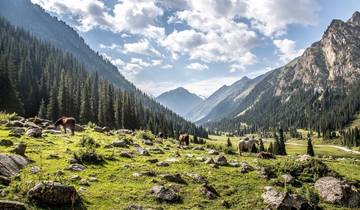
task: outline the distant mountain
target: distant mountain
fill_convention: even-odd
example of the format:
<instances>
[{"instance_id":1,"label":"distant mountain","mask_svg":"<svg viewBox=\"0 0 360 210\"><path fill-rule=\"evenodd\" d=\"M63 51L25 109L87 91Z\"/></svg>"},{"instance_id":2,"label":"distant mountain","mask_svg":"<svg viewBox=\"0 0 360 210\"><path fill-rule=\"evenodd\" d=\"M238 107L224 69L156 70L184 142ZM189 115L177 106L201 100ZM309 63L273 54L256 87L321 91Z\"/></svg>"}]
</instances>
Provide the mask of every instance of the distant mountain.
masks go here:
<instances>
[{"instance_id":1,"label":"distant mountain","mask_svg":"<svg viewBox=\"0 0 360 210\"><path fill-rule=\"evenodd\" d=\"M244 77L236 82L229 86L224 85L216 91L209 97L201 103L199 104L186 115L186 118L190 120L201 124L203 123L217 121L227 116L235 110L241 102L245 96L247 96L252 89L264 76L263 75L253 79L247 78L249 77Z\"/></svg>"},{"instance_id":2,"label":"distant mountain","mask_svg":"<svg viewBox=\"0 0 360 210\"><path fill-rule=\"evenodd\" d=\"M160 95L156 98L156 100L176 113L182 116L184 116L197 105L203 101L203 99L195 94L191 93L187 90L184 88L180 87L173 90L165 92Z\"/></svg>"},{"instance_id":3,"label":"distant mountain","mask_svg":"<svg viewBox=\"0 0 360 210\"><path fill-rule=\"evenodd\" d=\"M333 20L325 32L320 41L314 43L304 51L303 55L295 59L286 65L273 71L254 87L250 93L243 100L239 107L228 116L228 120L233 121L230 123L225 121L212 125L213 129L231 125L235 128L242 122L260 127L273 127L280 126L287 127L291 126L298 127L306 127L310 125L313 129L328 134L330 130L341 129L353 118L354 114L360 110L360 12L355 12L351 18L346 22L339 20Z\"/></svg>"},{"instance_id":4,"label":"distant mountain","mask_svg":"<svg viewBox=\"0 0 360 210\"><path fill-rule=\"evenodd\" d=\"M0 0L0 16L4 17L13 25L21 27L30 32L35 36L50 43L56 47L72 54L85 65L87 71L94 72L98 72L99 75L110 81L120 88L128 90L136 90L135 86L129 82L121 75L116 67L109 62L105 60L88 46L75 30L62 21L58 20L57 18L50 15L43 9L39 6L32 4L30 0Z\"/></svg>"}]
</instances>

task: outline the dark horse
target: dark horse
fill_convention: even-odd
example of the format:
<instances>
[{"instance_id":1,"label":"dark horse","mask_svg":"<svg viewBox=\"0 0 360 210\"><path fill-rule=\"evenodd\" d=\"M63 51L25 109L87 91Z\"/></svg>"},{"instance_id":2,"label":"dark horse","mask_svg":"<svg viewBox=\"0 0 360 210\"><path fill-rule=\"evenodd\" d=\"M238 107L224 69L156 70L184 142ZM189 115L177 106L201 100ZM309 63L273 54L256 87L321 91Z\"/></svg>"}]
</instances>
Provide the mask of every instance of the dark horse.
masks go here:
<instances>
[{"instance_id":1,"label":"dark horse","mask_svg":"<svg viewBox=\"0 0 360 210\"><path fill-rule=\"evenodd\" d=\"M70 128L72 136L73 135L74 135L75 128L75 124L76 122L75 118L71 117L62 117L57 120L56 119L55 126L58 127L60 125L62 125L64 129L64 130L66 134L66 129L67 127Z\"/></svg>"},{"instance_id":2,"label":"dark horse","mask_svg":"<svg viewBox=\"0 0 360 210\"><path fill-rule=\"evenodd\" d=\"M180 145L184 145L189 146L189 134L185 133L187 134L181 134L179 138L179 143Z\"/></svg>"}]
</instances>

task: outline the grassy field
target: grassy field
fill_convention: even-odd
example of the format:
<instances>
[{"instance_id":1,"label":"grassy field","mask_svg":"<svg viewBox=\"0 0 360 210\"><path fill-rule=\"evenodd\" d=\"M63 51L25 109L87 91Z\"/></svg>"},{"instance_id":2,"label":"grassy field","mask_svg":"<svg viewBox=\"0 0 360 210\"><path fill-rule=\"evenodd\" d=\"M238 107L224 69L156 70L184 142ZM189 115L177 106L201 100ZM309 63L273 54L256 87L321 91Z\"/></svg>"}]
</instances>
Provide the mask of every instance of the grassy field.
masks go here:
<instances>
[{"instance_id":1,"label":"grassy field","mask_svg":"<svg viewBox=\"0 0 360 210\"><path fill-rule=\"evenodd\" d=\"M144 145L140 137L143 131L138 131L136 135L116 135L110 136L87 129L85 132L77 132L75 136L60 134L55 135L49 134L37 139L24 136L17 138L8 136L9 130L0 124L0 139L9 139L16 143L22 141L27 144L27 156L35 162L21 170L20 181L13 181L8 187L1 186L5 196L1 199L17 200L27 203L26 192L38 182L46 180L53 180L75 186L79 192L80 186L84 188L80 193L88 209L106 210L111 209L121 209L132 204L138 204L148 208L163 209L224 209L222 202L226 201L232 205L231 209L263 209L265 205L260 196L264 191L264 187L272 183L268 180L260 178L257 170L246 174L240 174L239 168L228 166L214 168L199 161L195 158L211 156L205 151L200 151L177 149L175 140L168 139L154 145L164 150L166 154L153 154L147 157L137 155L133 158L124 158L119 155L121 151L134 151L133 147L125 148L103 148L107 144L115 140L126 138L130 139L146 148L150 146ZM85 135L94 139L101 146L95 151L105 157L110 157L114 160L107 160L103 165L86 165L86 169L81 172L74 172L63 170L69 165L68 160L73 157L73 153L80 150L79 142ZM182 203L176 204L157 203L150 191L157 182L177 190L182 199ZM355 180L360 180L360 165L356 162L350 160L346 161L326 161L327 165L348 179ZM207 177L210 183L220 194L219 198L212 200L205 198L200 192L201 184L194 183L190 178L185 175L189 173L197 173ZM288 157L279 157L275 160L265 160L257 159L253 154L235 155L226 155L228 160L245 161L253 166L266 165L276 165L288 159ZM133 176L134 173L142 172L154 169L158 175L180 173L188 184L186 185L170 183L159 177ZM207 145L215 145L220 149L225 147L227 137L217 136L210 136ZM347 157L347 153L326 148L316 148L315 151L318 155L323 154L329 154ZM90 182L90 186L83 186L77 181L71 181L72 175L78 175L85 180L95 175L98 182ZM287 146L288 154L302 154L306 151L304 146ZM146 161L155 158L161 161L170 161L170 167L158 167ZM32 166L37 166L41 168L41 172L36 174L29 173ZM331 205L320 203L326 209L347 209ZM10 153L11 147L0 146L0 153ZM55 175L60 169L66 174L60 177ZM59 159L48 159L49 155L57 155ZM237 138L231 138L235 149ZM38 208L29 203L30 210ZM180 157L174 157L175 152L180 153ZM302 187L294 190L301 191Z\"/></svg>"}]
</instances>

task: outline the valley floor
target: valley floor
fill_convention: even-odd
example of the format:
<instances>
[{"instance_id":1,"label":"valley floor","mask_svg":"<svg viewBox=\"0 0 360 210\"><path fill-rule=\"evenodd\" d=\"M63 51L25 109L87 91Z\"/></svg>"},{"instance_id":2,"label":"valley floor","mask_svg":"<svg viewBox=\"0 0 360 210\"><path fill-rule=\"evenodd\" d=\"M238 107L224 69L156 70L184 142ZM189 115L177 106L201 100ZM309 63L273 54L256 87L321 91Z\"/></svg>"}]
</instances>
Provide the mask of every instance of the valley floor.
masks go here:
<instances>
[{"instance_id":1,"label":"valley floor","mask_svg":"<svg viewBox=\"0 0 360 210\"><path fill-rule=\"evenodd\" d=\"M271 185L271 181L260 177L257 170L242 174L239 167L226 166L214 167L204 163L202 158L216 157L208 153L208 147L213 147L223 154L227 137L211 136L206 145L197 145L191 144L189 149L179 149L175 140L171 139L160 140L149 134L155 143L153 146L145 145L142 139L144 131L137 131L135 135L107 135L88 128L83 132L76 132L75 136L63 134L45 134L40 138L32 138L24 135L19 138L9 136L9 129L0 124L0 139L10 139L15 145L21 141L27 144L26 154L33 162L21 171L19 181L12 181L9 187L2 186L2 199L16 200L28 203L25 193L38 182L52 180L74 186L84 200L85 206L89 209L122 209L133 204L141 205L145 208L166 209L224 209L224 202L229 203L232 209L262 209L266 207L261 198L265 186ZM320 155L332 155L336 157L348 157L344 160L328 159L323 160L329 167L350 180L360 180L360 156L341 150L332 146L315 147L315 154ZM69 160L73 157L73 153L83 149L79 144L80 140L86 136L93 138L100 146L96 149L97 153L105 157L106 163L99 165L87 164L84 171L76 172L65 170L69 165ZM151 192L151 188L156 184L162 184L175 190L181 196L182 200L179 204L158 203ZM291 157L278 157L274 160L266 160L258 159L252 154L247 154L243 156L224 154L228 161L245 162L255 167L264 165L275 166L293 158ZM197 183L188 176L189 173L195 173L207 177L209 184L216 189L220 196L214 199L209 199L200 193L202 184ZM126 148L104 147L118 139L129 139L150 151L151 156L139 156L132 145ZM186 182L186 184L171 183L163 179L162 175L179 173ZM292 155L305 153L306 147L302 144L287 144L288 153ZM348 209L342 207L321 202L320 205L326 209ZM169 166L161 167L149 162L150 159L167 162ZM0 146L0 153L9 153L13 147ZM119 156L122 151L135 155L132 159ZM153 170L158 176L149 177L140 174ZM165 154L155 154L151 148L157 148L162 150ZM40 167L40 172L32 173L31 169L35 166ZM192 150L196 146L203 146L206 150ZM234 151L237 138L232 138ZM56 175L59 170L65 174L61 176ZM30 209L39 209L29 203ZM71 179L77 174L81 179ZM293 188L294 193L303 189ZM96 181L90 181L92 177L96 177Z\"/></svg>"}]
</instances>

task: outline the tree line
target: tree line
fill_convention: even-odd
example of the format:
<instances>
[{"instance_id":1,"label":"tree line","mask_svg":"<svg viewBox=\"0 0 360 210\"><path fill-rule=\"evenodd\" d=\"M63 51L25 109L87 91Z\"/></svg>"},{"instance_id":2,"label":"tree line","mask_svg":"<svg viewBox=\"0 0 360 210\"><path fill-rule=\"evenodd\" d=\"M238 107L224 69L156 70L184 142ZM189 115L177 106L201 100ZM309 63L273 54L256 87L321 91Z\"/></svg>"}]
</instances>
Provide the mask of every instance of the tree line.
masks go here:
<instances>
[{"instance_id":1,"label":"tree line","mask_svg":"<svg viewBox=\"0 0 360 210\"><path fill-rule=\"evenodd\" d=\"M85 67L72 55L57 49L47 42L41 41L32 36L27 32L10 24L4 19L0 18L0 110L11 112L16 112L26 117L33 116L43 117L54 120L61 116L74 116L82 123L93 122L99 125L114 128L143 129L148 129L155 133L161 132L169 136L175 136L175 132L187 132L202 137L208 137L205 129L196 126L155 102L147 100L145 94L119 89L96 73L91 74L85 71Z\"/></svg>"}]
</instances>

